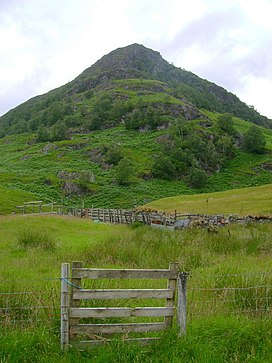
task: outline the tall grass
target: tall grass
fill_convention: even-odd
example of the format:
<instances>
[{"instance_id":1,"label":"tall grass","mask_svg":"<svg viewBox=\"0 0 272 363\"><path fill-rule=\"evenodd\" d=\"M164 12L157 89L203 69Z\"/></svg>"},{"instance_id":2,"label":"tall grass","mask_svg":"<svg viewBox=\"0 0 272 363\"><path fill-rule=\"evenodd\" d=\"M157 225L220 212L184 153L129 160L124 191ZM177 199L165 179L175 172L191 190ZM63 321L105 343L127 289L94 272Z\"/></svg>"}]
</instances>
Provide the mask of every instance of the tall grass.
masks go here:
<instances>
[{"instance_id":1,"label":"tall grass","mask_svg":"<svg viewBox=\"0 0 272 363\"><path fill-rule=\"evenodd\" d=\"M1 324L0 341L0 361L7 362L166 362L255 362L267 361L272 347L270 291L261 288L249 290L250 286L272 286L271 257L272 245L271 241L272 225L268 223L244 226L232 225L227 228L222 228L215 234L203 229L172 231L155 230L149 227L130 228L124 226L95 224L87 220L57 217L13 217L1 217L0 242L1 263L0 268L0 293L24 291L33 293L24 295L0 295L0 320L6 318L6 322ZM119 341L112 345L94 349L89 353L72 349L66 356L59 351L59 270L62 262L69 262L73 260L82 260L87 267L167 268L170 262L179 262L181 270L187 270L190 274L188 281L188 333L186 337L178 338L175 331L166 332L161 342L148 347L133 346ZM45 231L58 242L53 251L37 247L18 248L17 229L34 231L38 230ZM104 280L95 287L121 286L119 281ZM136 280L133 287L148 288L150 283ZM33 320L32 324L19 324L19 320ZM165 287L165 280L158 281L158 287ZM123 306L128 301L116 301L117 306ZM123 287L132 287L129 280ZM89 286L92 282L87 283L83 282L83 286ZM22 306L26 307L26 311L19 310ZM152 306L152 302L147 301L148 306ZM9 313L3 311L8 307ZM236 291L231 288L242 288Z\"/></svg>"},{"instance_id":2,"label":"tall grass","mask_svg":"<svg viewBox=\"0 0 272 363\"><path fill-rule=\"evenodd\" d=\"M21 229L17 234L17 241L19 246L23 248L31 248L40 247L46 250L54 250L56 247L56 241L55 241L53 236L48 233L47 231L43 230Z\"/></svg>"},{"instance_id":3,"label":"tall grass","mask_svg":"<svg viewBox=\"0 0 272 363\"><path fill-rule=\"evenodd\" d=\"M234 317L227 319L221 318L211 319L207 318L196 322L190 327L186 336L179 338L174 330L165 333L163 339L158 342L146 347L125 343L120 340L112 344L98 348L94 348L90 351L80 351L72 348L67 354L60 352L58 341L58 337L41 327L33 331L27 330L23 332L11 332L7 335L0 335L0 362L40 362L79 362L110 363L139 362L143 363L186 362L196 362L200 363L215 362L219 363L240 362L270 362L272 351L272 325L271 321L250 320L245 318Z\"/></svg>"}]
</instances>

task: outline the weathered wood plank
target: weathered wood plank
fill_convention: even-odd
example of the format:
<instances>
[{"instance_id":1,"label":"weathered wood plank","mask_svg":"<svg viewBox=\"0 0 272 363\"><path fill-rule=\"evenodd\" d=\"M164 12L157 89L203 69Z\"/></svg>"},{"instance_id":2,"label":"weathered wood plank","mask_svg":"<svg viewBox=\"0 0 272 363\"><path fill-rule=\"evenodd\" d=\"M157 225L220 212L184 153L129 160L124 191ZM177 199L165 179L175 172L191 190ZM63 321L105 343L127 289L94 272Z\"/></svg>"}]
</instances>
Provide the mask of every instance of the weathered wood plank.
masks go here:
<instances>
[{"instance_id":1,"label":"weathered wood plank","mask_svg":"<svg viewBox=\"0 0 272 363\"><path fill-rule=\"evenodd\" d=\"M91 340L81 341L74 344L73 345L73 346L85 348L92 348L93 346L106 344L118 341L115 339L105 339L101 338L96 340ZM127 343L138 343L144 345L150 344L156 341L158 341L162 338L156 337L148 337L144 338L131 338L125 339L123 340Z\"/></svg>"},{"instance_id":2,"label":"weathered wood plank","mask_svg":"<svg viewBox=\"0 0 272 363\"><path fill-rule=\"evenodd\" d=\"M63 263L62 266L61 271L61 275L62 279L61 280L61 349L65 351L68 350L69 344L69 296L68 298L69 287L67 281L69 277L69 264L67 263Z\"/></svg>"},{"instance_id":3,"label":"weathered wood plank","mask_svg":"<svg viewBox=\"0 0 272 363\"><path fill-rule=\"evenodd\" d=\"M73 268L72 273L74 278L85 278L96 279L103 278L112 279L116 278L123 279L121 278L136 279L177 279L178 275L178 270L158 269L144 269L140 270L132 269L103 269L81 268Z\"/></svg>"},{"instance_id":4,"label":"weathered wood plank","mask_svg":"<svg viewBox=\"0 0 272 363\"><path fill-rule=\"evenodd\" d=\"M173 299L174 295L174 290L168 289L126 289L112 290L73 290L73 299L81 300L96 299L120 299L141 298L145 299L150 298L162 298Z\"/></svg>"},{"instance_id":5,"label":"weathered wood plank","mask_svg":"<svg viewBox=\"0 0 272 363\"><path fill-rule=\"evenodd\" d=\"M173 316L174 312L174 308L156 307L146 307L142 308L70 308L70 317L79 318L98 318L119 317L156 317Z\"/></svg>"},{"instance_id":6,"label":"weathered wood plank","mask_svg":"<svg viewBox=\"0 0 272 363\"><path fill-rule=\"evenodd\" d=\"M173 290L175 291L176 287L177 280L175 277L174 279L170 278L168 281L168 289ZM172 296L174 297L168 298L166 300L166 307L170 307L168 308L174 307L175 301L175 295ZM170 263L169 265L169 269L177 274L178 274L178 263ZM165 317L165 323L167 326L171 326L172 324L173 317L171 316L167 316L169 317Z\"/></svg>"},{"instance_id":7,"label":"weathered wood plank","mask_svg":"<svg viewBox=\"0 0 272 363\"><path fill-rule=\"evenodd\" d=\"M180 330L180 335L186 334L187 306L187 279L188 275L186 272L182 272L179 274L178 283L178 293L177 320Z\"/></svg>"},{"instance_id":8,"label":"weathered wood plank","mask_svg":"<svg viewBox=\"0 0 272 363\"><path fill-rule=\"evenodd\" d=\"M70 332L73 334L106 334L119 333L142 332L155 332L164 330L167 326L163 323L129 323L127 324L84 324L74 325L70 327Z\"/></svg>"},{"instance_id":9,"label":"weathered wood plank","mask_svg":"<svg viewBox=\"0 0 272 363\"><path fill-rule=\"evenodd\" d=\"M70 301L70 305L71 309L72 307L76 308L80 307L80 300L75 297L75 293L77 290L78 289L73 286L71 288ZM72 274L72 284L76 286L80 286L81 284L81 278L80 278L73 276L73 271ZM72 272L74 268L82 268L83 264L81 261L74 261L72 264ZM74 318L70 318L70 324L78 324L79 322L79 320Z\"/></svg>"}]
</instances>

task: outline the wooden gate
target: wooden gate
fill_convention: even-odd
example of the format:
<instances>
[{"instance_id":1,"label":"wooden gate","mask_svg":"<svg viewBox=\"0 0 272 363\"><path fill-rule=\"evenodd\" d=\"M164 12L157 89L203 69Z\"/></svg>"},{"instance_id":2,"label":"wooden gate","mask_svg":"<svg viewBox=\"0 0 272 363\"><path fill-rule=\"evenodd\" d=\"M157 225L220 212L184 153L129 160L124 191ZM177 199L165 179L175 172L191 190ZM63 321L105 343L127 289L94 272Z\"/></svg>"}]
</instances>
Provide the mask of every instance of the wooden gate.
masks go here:
<instances>
[{"instance_id":1,"label":"wooden gate","mask_svg":"<svg viewBox=\"0 0 272 363\"><path fill-rule=\"evenodd\" d=\"M170 263L169 269L105 269L83 268L82 262L72 262L71 279L69 271L70 267L67 263L62 264L61 291L61 346L63 350L67 350L70 344L83 346L111 341L108 336L117 333L125 334L126 340L146 343L159 337L135 337L136 333L149 333L162 331L172 325L175 308L175 294L178 280L179 291L178 296L178 309L177 320L180 326L181 333L185 333L186 325L186 273L178 273L178 263ZM117 279L145 279L154 280L163 279L167 280L166 288L131 289L109 288L105 289L89 288L83 288L84 279L89 279L93 282L98 279L107 279L109 283ZM138 304L138 299L159 299L165 302L164 306L138 307L119 307L121 303L125 305L133 300ZM113 307L109 307L105 300L113 300L118 298L118 304ZM124 319L136 318L137 322L115 322ZM112 318L114 322L104 323L108 318ZM161 321L150 322L154 318ZM101 304L97 304L97 300L101 300ZM87 306L88 300L92 307ZM131 339L130 334L134 335Z\"/></svg>"}]
</instances>

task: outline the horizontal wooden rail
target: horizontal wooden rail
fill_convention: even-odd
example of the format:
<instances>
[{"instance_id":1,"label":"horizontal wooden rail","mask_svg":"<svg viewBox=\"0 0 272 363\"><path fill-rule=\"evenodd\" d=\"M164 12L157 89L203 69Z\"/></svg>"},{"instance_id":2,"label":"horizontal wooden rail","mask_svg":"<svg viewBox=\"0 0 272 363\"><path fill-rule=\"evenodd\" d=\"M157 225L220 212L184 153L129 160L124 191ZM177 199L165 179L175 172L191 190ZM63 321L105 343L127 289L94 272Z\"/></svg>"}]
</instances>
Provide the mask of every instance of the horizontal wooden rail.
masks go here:
<instances>
[{"instance_id":1,"label":"horizontal wooden rail","mask_svg":"<svg viewBox=\"0 0 272 363\"><path fill-rule=\"evenodd\" d=\"M140 298L147 299L152 298L156 299L165 298L172 299L174 296L174 290L170 289L118 289L120 290L112 289L113 290L107 289L109 290L78 290L74 291L73 295L73 299L78 300L101 299L99 300L119 299L123 299Z\"/></svg>"},{"instance_id":2,"label":"horizontal wooden rail","mask_svg":"<svg viewBox=\"0 0 272 363\"><path fill-rule=\"evenodd\" d=\"M102 338L98 340L89 340L79 341L78 343L74 343L73 345L80 348L91 348L95 345L101 345L116 341L116 339L110 339ZM139 343L143 345L147 345L156 341L160 340L160 338L156 337L147 337L143 338L126 338L126 343Z\"/></svg>"},{"instance_id":3,"label":"horizontal wooden rail","mask_svg":"<svg viewBox=\"0 0 272 363\"><path fill-rule=\"evenodd\" d=\"M111 279L176 279L178 275L178 271L174 270L162 269L145 270L127 269L122 269L118 270L114 269L102 269L80 268L72 268L72 274L74 278L81 278L100 279L104 278Z\"/></svg>"},{"instance_id":4,"label":"horizontal wooden rail","mask_svg":"<svg viewBox=\"0 0 272 363\"><path fill-rule=\"evenodd\" d=\"M174 316L174 308L158 307L145 307L143 308L71 308L69 313L71 318L99 318L120 317L155 317Z\"/></svg>"},{"instance_id":5,"label":"horizontal wooden rail","mask_svg":"<svg viewBox=\"0 0 272 363\"><path fill-rule=\"evenodd\" d=\"M73 334L106 334L119 333L142 332L156 332L164 330L167 327L165 323L128 323L126 324L86 324L72 325L70 328L70 332L73 336Z\"/></svg>"}]
</instances>

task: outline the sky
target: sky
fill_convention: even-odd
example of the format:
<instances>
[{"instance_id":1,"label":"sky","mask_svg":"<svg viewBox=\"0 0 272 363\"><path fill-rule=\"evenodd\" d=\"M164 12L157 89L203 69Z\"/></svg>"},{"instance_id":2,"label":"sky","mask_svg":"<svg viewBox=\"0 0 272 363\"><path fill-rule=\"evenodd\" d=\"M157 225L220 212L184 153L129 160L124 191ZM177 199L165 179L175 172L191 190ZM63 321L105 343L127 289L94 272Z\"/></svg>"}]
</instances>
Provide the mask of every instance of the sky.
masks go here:
<instances>
[{"instance_id":1,"label":"sky","mask_svg":"<svg viewBox=\"0 0 272 363\"><path fill-rule=\"evenodd\" d=\"M225 88L262 114L272 119L272 20L272 0L75 0L0 0L0 115L32 97L45 93L72 80L104 55L117 48L137 43L160 52L163 58L176 66L190 71Z\"/></svg>"}]
</instances>

